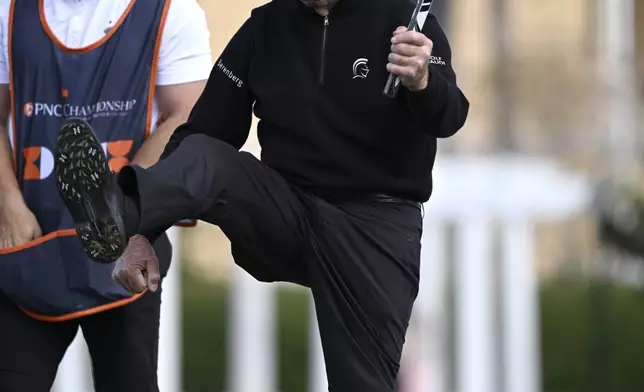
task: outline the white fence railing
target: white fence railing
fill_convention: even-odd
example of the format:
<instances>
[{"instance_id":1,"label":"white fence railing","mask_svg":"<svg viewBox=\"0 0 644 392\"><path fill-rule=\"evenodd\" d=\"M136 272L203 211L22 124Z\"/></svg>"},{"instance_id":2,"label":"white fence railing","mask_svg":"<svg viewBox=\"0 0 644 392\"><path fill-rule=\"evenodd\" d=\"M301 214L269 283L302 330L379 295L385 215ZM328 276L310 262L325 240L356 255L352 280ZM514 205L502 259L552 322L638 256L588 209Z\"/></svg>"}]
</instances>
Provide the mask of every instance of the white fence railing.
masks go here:
<instances>
[{"instance_id":1,"label":"white fence railing","mask_svg":"<svg viewBox=\"0 0 644 392\"><path fill-rule=\"evenodd\" d=\"M541 220L559 220L582 211L590 201L589 188L583 179L567 175L548 162L513 158L487 159L449 159L440 157L434 173L435 191L426 208L423 239L421 285L408 340L414 342L405 348L406 370L400 375L407 392L456 392L456 384L459 392L541 392L538 342L538 304L534 264L534 222ZM227 392L277 392L274 285L258 283L240 269L235 269L230 319L229 358L231 366ZM159 368L160 392L181 392L180 309L179 269L177 256L164 286L162 313ZM59 371L55 392L92 392L85 347L80 336L68 352ZM314 327L310 334L311 350L309 392L327 391L325 372L318 332ZM455 288L454 317L456 324L448 327L457 343L453 370L445 359L448 326L446 320L446 286L449 282ZM500 227L500 249L495 257L493 249L493 227ZM454 228L453 247L444 240L447 225ZM181 251L174 228L171 235L177 254ZM450 267L453 271L451 282L446 272ZM450 382L445 375L449 373L456 375Z\"/></svg>"}]
</instances>

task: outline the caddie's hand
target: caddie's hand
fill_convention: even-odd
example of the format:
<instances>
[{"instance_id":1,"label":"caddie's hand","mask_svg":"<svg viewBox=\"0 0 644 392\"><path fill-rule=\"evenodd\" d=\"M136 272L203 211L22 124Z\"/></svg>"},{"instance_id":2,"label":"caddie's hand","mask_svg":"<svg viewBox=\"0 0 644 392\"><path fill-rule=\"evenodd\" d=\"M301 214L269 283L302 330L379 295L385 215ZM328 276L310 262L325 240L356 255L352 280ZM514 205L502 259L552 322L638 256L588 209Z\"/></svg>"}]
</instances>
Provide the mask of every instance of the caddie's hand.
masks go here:
<instances>
[{"instance_id":1,"label":"caddie's hand","mask_svg":"<svg viewBox=\"0 0 644 392\"><path fill-rule=\"evenodd\" d=\"M428 86L429 80L429 63L433 48L433 42L423 34L406 28L401 26L394 31L392 39L391 53L388 59L387 70L391 73L400 77L402 85L411 91L419 91L424 89Z\"/></svg>"},{"instance_id":2,"label":"caddie's hand","mask_svg":"<svg viewBox=\"0 0 644 392\"><path fill-rule=\"evenodd\" d=\"M143 235L136 235L130 238L128 245L121 257L117 261L112 276L121 286L131 293L136 294L143 292L146 288L153 292L157 291L160 280L159 263L158 259L152 246L148 240Z\"/></svg>"},{"instance_id":3,"label":"caddie's hand","mask_svg":"<svg viewBox=\"0 0 644 392\"><path fill-rule=\"evenodd\" d=\"M10 248L18 246L38 238L42 235L41 229L35 216L26 205L21 195L17 194L18 195L5 198L0 202L0 248Z\"/></svg>"}]
</instances>

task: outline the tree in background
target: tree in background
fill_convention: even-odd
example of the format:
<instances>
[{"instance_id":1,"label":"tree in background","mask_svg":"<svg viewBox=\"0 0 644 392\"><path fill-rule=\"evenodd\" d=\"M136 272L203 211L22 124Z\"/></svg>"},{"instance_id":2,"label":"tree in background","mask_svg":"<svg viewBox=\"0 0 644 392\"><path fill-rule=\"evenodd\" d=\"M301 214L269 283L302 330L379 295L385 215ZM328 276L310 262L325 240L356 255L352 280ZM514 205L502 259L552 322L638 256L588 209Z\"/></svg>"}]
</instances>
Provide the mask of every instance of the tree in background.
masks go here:
<instances>
[{"instance_id":1,"label":"tree in background","mask_svg":"<svg viewBox=\"0 0 644 392\"><path fill-rule=\"evenodd\" d=\"M644 181L640 180L627 183L611 183L607 182L599 186L596 199L600 237L603 244L629 256L644 259Z\"/></svg>"}]
</instances>

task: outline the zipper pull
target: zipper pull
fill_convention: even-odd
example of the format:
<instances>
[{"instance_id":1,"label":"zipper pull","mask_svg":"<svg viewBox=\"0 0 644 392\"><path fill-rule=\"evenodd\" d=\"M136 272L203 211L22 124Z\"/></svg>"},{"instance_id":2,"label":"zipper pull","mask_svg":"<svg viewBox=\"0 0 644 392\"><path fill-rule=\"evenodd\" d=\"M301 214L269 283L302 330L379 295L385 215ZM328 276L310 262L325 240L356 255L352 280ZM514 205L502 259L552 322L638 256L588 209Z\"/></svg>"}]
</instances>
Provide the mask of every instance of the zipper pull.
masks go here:
<instances>
[{"instance_id":1,"label":"zipper pull","mask_svg":"<svg viewBox=\"0 0 644 392\"><path fill-rule=\"evenodd\" d=\"M324 85L324 80L326 60L326 52L327 36L329 23L329 19L328 15L324 17L324 26L323 33L321 50L320 67L319 81L320 85Z\"/></svg>"}]
</instances>

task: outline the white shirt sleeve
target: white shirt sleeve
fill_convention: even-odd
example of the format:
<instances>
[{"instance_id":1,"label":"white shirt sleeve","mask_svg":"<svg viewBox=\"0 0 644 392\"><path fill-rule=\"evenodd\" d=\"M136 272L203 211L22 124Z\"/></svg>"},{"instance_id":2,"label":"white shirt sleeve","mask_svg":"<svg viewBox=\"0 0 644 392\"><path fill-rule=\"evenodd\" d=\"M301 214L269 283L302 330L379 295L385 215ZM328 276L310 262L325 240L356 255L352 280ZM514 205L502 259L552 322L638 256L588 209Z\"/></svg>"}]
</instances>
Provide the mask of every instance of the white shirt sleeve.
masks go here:
<instances>
[{"instance_id":1,"label":"white shirt sleeve","mask_svg":"<svg viewBox=\"0 0 644 392\"><path fill-rule=\"evenodd\" d=\"M157 85L168 85L189 83L208 79L213 64L210 46L210 35L205 14L196 0L173 0L168 11L167 19L161 40L161 45L159 53L157 76Z\"/></svg>"},{"instance_id":2,"label":"white shirt sleeve","mask_svg":"<svg viewBox=\"0 0 644 392\"><path fill-rule=\"evenodd\" d=\"M0 0L0 84L10 84L9 75L8 52L8 20L9 16L10 0Z\"/></svg>"}]
</instances>

